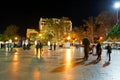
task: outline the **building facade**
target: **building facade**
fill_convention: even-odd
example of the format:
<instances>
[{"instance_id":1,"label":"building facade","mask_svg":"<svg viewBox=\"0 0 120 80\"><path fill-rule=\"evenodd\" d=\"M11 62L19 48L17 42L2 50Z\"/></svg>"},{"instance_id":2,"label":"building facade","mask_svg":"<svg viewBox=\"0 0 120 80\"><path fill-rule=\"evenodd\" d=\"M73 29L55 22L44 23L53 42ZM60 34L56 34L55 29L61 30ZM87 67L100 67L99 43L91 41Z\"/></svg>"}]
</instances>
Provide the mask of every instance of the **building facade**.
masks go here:
<instances>
[{"instance_id":1,"label":"building facade","mask_svg":"<svg viewBox=\"0 0 120 80\"><path fill-rule=\"evenodd\" d=\"M64 24L68 24L63 26L65 27L62 28L64 28L64 32L68 31L72 31L72 21L70 20L63 20L56 18L40 18L39 23L39 29L42 30L42 29L46 24L47 26L47 21L51 19L53 22L54 23L59 24L59 26L61 22ZM50 24L49 23L49 25L50 25Z\"/></svg>"}]
</instances>

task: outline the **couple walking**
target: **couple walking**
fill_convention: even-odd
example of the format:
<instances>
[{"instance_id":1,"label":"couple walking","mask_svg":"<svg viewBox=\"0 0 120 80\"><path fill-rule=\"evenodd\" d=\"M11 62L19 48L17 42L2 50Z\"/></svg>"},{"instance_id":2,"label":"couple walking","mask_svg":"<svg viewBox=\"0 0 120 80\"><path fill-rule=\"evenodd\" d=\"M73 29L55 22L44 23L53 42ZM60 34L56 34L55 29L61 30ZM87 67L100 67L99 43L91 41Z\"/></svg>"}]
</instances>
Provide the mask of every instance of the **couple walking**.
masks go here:
<instances>
[{"instance_id":1,"label":"couple walking","mask_svg":"<svg viewBox=\"0 0 120 80\"><path fill-rule=\"evenodd\" d=\"M98 42L97 46L96 44L96 48L97 60L96 58L97 61L101 60L102 48L100 42ZM110 44L108 43L106 47L107 51L106 55L107 54L108 61L112 60L111 59L111 51L112 49Z\"/></svg>"},{"instance_id":2,"label":"couple walking","mask_svg":"<svg viewBox=\"0 0 120 80\"><path fill-rule=\"evenodd\" d=\"M36 54L37 52L36 57L38 54L38 48L40 51L40 57L42 54L42 50L43 46L42 42L38 42L40 43L37 43L36 48Z\"/></svg>"}]
</instances>

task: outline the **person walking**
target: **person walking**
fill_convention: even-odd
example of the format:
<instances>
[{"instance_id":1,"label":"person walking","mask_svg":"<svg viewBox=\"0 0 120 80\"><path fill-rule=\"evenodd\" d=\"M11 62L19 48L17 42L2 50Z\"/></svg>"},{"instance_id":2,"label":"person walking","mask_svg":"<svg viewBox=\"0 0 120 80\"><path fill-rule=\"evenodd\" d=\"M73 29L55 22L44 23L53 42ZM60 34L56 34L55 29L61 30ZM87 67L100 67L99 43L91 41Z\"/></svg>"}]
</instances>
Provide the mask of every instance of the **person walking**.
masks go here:
<instances>
[{"instance_id":1,"label":"person walking","mask_svg":"<svg viewBox=\"0 0 120 80\"><path fill-rule=\"evenodd\" d=\"M50 43L50 50L52 50L52 43Z\"/></svg>"},{"instance_id":2,"label":"person walking","mask_svg":"<svg viewBox=\"0 0 120 80\"><path fill-rule=\"evenodd\" d=\"M99 61L97 60L101 60L101 58L102 50L101 45L99 41L96 47L97 57L98 58L95 60Z\"/></svg>"},{"instance_id":3,"label":"person walking","mask_svg":"<svg viewBox=\"0 0 120 80\"><path fill-rule=\"evenodd\" d=\"M89 51L89 47L90 46L86 45L84 47L84 60L87 61L89 56L88 55Z\"/></svg>"},{"instance_id":4,"label":"person walking","mask_svg":"<svg viewBox=\"0 0 120 80\"><path fill-rule=\"evenodd\" d=\"M39 43L37 43L36 46L36 57L38 54Z\"/></svg>"},{"instance_id":5,"label":"person walking","mask_svg":"<svg viewBox=\"0 0 120 80\"><path fill-rule=\"evenodd\" d=\"M54 50L56 50L56 43L54 43Z\"/></svg>"},{"instance_id":6,"label":"person walking","mask_svg":"<svg viewBox=\"0 0 120 80\"><path fill-rule=\"evenodd\" d=\"M108 61L112 60L111 59L111 51L112 49L110 44L108 42L106 49L107 49L107 53Z\"/></svg>"},{"instance_id":7,"label":"person walking","mask_svg":"<svg viewBox=\"0 0 120 80\"><path fill-rule=\"evenodd\" d=\"M84 49L84 58L82 58L86 61L87 61L89 56L88 57L89 50L90 42L88 38L83 38L82 42Z\"/></svg>"},{"instance_id":8,"label":"person walking","mask_svg":"<svg viewBox=\"0 0 120 80\"><path fill-rule=\"evenodd\" d=\"M42 54L42 50L43 46L41 42L40 42L39 46L40 50L40 57Z\"/></svg>"}]
</instances>

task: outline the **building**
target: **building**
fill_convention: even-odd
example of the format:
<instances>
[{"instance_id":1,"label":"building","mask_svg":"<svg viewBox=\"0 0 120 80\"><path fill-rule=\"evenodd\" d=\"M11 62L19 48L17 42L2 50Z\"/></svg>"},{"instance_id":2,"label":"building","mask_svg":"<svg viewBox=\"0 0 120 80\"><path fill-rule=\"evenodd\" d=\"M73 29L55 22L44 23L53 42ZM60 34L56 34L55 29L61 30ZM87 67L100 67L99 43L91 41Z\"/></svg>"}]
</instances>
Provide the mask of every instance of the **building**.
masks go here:
<instances>
[{"instance_id":1,"label":"building","mask_svg":"<svg viewBox=\"0 0 120 80\"><path fill-rule=\"evenodd\" d=\"M58 19L58 18L40 18L40 20L39 20L39 29L42 30L43 27L44 27L45 25L48 25L47 23L47 21L51 19L53 21L53 23L60 24L60 22L62 22L63 24L67 24L67 25L64 25L64 32L66 32L66 31L72 31L72 23L71 20L63 20L61 21L61 19ZM50 25L50 24L49 25Z\"/></svg>"},{"instance_id":2,"label":"building","mask_svg":"<svg viewBox=\"0 0 120 80\"><path fill-rule=\"evenodd\" d=\"M42 39L40 38L45 39L43 38L38 34L43 34L48 30L43 30L43 27L48 26L48 27L52 25L57 24L59 29L62 29L64 33L61 33L59 30L58 34L53 38L57 38L59 41L63 39L63 37L69 34L69 32L73 31L72 30L72 24L71 20L67 19L63 19L53 18L40 18L39 23L39 30L37 31L34 29L27 29L27 35L26 33L27 38L28 38L33 41L36 39L39 40L39 38Z\"/></svg>"},{"instance_id":3,"label":"building","mask_svg":"<svg viewBox=\"0 0 120 80\"><path fill-rule=\"evenodd\" d=\"M27 29L27 35L26 33L27 38L32 39L32 38L35 34L35 37L39 32L34 29Z\"/></svg>"}]
</instances>

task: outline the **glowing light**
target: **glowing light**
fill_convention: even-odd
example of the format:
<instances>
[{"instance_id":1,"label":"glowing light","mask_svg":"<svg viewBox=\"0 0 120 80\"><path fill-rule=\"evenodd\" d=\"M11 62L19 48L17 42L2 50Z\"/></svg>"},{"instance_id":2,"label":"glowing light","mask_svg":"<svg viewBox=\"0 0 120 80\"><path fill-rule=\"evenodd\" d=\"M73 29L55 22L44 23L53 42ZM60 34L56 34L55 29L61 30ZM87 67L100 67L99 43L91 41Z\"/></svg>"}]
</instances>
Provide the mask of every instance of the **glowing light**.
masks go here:
<instances>
[{"instance_id":1,"label":"glowing light","mask_svg":"<svg viewBox=\"0 0 120 80\"><path fill-rule=\"evenodd\" d=\"M13 63L12 66L13 69L11 69L12 71L11 72L13 73L10 73L16 75L16 71L18 70L19 62L17 62L18 58L18 57L17 53L18 55L17 51L13 57L13 61L17 61Z\"/></svg>"},{"instance_id":2,"label":"glowing light","mask_svg":"<svg viewBox=\"0 0 120 80\"><path fill-rule=\"evenodd\" d=\"M71 39L69 35L67 38L69 41Z\"/></svg>"},{"instance_id":3,"label":"glowing light","mask_svg":"<svg viewBox=\"0 0 120 80\"><path fill-rule=\"evenodd\" d=\"M68 49L66 55L66 59L69 63L71 58L70 49Z\"/></svg>"},{"instance_id":4,"label":"glowing light","mask_svg":"<svg viewBox=\"0 0 120 80\"><path fill-rule=\"evenodd\" d=\"M38 69L35 69L33 72L33 79L35 80L39 80L40 78L40 73Z\"/></svg>"},{"instance_id":5,"label":"glowing light","mask_svg":"<svg viewBox=\"0 0 120 80\"><path fill-rule=\"evenodd\" d=\"M39 48L37 52L35 49L35 54L38 59L42 58L41 57L40 54L41 56L40 50Z\"/></svg>"},{"instance_id":6,"label":"glowing light","mask_svg":"<svg viewBox=\"0 0 120 80\"><path fill-rule=\"evenodd\" d=\"M104 39L102 38L104 37L100 37L100 40Z\"/></svg>"},{"instance_id":7,"label":"glowing light","mask_svg":"<svg viewBox=\"0 0 120 80\"><path fill-rule=\"evenodd\" d=\"M42 35L40 32L39 36L41 37Z\"/></svg>"},{"instance_id":8,"label":"glowing light","mask_svg":"<svg viewBox=\"0 0 120 80\"><path fill-rule=\"evenodd\" d=\"M14 61L18 60L18 55L17 54L19 53L16 52L13 58L13 60L16 60Z\"/></svg>"},{"instance_id":9,"label":"glowing light","mask_svg":"<svg viewBox=\"0 0 120 80\"><path fill-rule=\"evenodd\" d=\"M120 8L120 2L116 2L114 5L114 6L116 9Z\"/></svg>"},{"instance_id":10,"label":"glowing light","mask_svg":"<svg viewBox=\"0 0 120 80\"><path fill-rule=\"evenodd\" d=\"M18 40L18 37L13 38L16 40Z\"/></svg>"},{"instance_id":11,"label":"glowing light","mask_svg":"<svg viewBox=\"0 0 120 80\"><path fill-rule=\"evenodd\" d=\"M72 68L71 67L71 57L72 59L71 50L69 49L67 49L66 56L66 69Z\"/></svg>"},{"instance_id":12,"label":"glowing light","mask_svg":"<svg viewBox=\"0 0 120 80\"><path fill-rule=\"evenodd\" d=\"M118 24L119 21L118 10L120 7L120 2L116 2L114 5L114 6L117 10L117 20L116 24Z\"/></svg>"}]
</instances>

